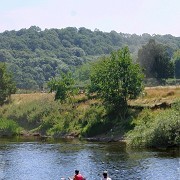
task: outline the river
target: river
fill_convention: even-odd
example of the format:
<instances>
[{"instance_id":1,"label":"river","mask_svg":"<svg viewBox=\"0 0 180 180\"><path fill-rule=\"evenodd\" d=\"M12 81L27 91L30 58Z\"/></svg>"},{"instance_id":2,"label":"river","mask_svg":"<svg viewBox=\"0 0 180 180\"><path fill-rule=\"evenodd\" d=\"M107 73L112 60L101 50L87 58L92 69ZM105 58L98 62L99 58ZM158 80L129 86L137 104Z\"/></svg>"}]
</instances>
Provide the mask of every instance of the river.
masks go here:
<instances>
[{"instance_id":1,"label":"river","mask_svg":"<svg viewBox=\"0 0 180 180\"><path fill-rule=\"evenodd\" d=\"M38 141L37 139L28 139L24 140L17 138L15 139L0 139L0 180L61 180L62 177L66 179L70 176L73 176L75 169L79 169L81 173L85 176L87 180L100 180L103 171L107 170L112 180L157 180L180 180L180 156L179 149L159 150L135 150L129 149L122 143L104 143L90 142L75 140L42 141Z\"/></svg>"}]
</instances>

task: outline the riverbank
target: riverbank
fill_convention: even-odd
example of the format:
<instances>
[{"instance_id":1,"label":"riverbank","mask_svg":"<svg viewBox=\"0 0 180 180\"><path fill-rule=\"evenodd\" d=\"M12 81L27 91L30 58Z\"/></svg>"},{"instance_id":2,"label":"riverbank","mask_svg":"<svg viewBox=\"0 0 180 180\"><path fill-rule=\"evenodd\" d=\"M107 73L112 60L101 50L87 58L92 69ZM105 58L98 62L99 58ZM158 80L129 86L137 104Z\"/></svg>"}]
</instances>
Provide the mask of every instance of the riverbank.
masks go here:
<instances>
[{"instance_id":1,"label":"riverbank","mask_svg":"<svg viewBox=\"0 0 180 180\"><path fill-rule=\"evenodd\" d=\"M179 143L178 137L173 143L173 131L178 133L178 126L179 120L173 115L179 112L173 107L175 102L177 102L180 98L180 86L170 87L145 88L145 90L138 99L128 102L129 106L129 114L124 120L107 113L100 100L93 98L89 98L84 94L77 95L65 103L61 103L57 101L54 101L54 94L43 93L23 94L16 94L12 96L11 103L3 105L0 109L0 136L9 136L16 135L27 136L32 136L44 139L52 137L53 138L83 138L89 141L118 142L122 142L126 141L127 143L132 142L133 145L141 144L145 142L145 140L141 134L144 133L144 137L148 138L148 136L154 138L153 133L156 134L159 130L164 129L166 130L160 134L172 134L172 138L166 135L164 141L168 144ZM153 142L148 142L149 146L153 145ZM138 127L142 130L138 132L137 127ZM169 131L169 127L175 128ZM172 118L176 121L171 122ZM136 140L132 140L134 136ZM135 134L130 135L130 132ZM167 124L163 124L164 121ZM160 129L156 129L157 126Z\"/></svg>"}]
</instances>

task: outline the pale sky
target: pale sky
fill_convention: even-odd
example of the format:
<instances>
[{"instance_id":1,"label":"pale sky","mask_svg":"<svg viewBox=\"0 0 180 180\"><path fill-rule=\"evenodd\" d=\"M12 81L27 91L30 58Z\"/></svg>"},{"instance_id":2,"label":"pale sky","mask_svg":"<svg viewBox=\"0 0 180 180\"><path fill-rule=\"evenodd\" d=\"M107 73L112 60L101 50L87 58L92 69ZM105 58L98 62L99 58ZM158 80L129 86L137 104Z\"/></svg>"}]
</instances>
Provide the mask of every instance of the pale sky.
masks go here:
<instances>
[{"instance_id":1,"label":"pale sky","mask_svg":"<svg viewBox=\"0 0 180 180\"><path fill-rule=\"evenodd\" d=\"M85 27L94 31L96 28L104 32L109 32L114 29L117 32L128 33L132 34L134 33L139 35L144 33L155 34L170 34L180 37L180 0L0 0L0 32L4 32L6 30L19 30L23 28L28 28L33 25L38 26L42 29L58 28L59 29L67 27Z\"/></svg>"}]
</instances>

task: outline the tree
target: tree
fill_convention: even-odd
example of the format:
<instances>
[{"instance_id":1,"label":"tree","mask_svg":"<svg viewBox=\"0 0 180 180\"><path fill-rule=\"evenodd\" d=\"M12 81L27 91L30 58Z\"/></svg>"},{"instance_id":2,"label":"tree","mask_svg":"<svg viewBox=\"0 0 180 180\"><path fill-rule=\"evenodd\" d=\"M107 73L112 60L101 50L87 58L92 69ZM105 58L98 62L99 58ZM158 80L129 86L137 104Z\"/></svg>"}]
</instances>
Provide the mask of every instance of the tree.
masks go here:
<instances>
[{"instance_id":1,"label":"tree","mask_svg":"<svg viewBox=\"0 0 180 180\"><path fill-rule=\"evenodd\" d=\"M174 76L174 65L172 61L170 61L171 59L170 55L168 53L168 48L165 46L161 44L157 44L156 45L155 40L151 39L149 42L138 51L138 61L143 69L146 76L146 78L150 78L165 79L169 78Z\"/></svg>"},{"instance_id":2,"label":"tree","mask_svg":"<svg viewBox=\"0 0 180 180\"><path fill-rule=\"evenodd\" d=\"M173 60L175 64L175 78L180 79L180 49L178 49L178 50L174 52L173 59Z\"/></svg>"},{"instance_id":3,"label":"tree","mask_svg":"<svg viewBox=\"0 0 180 180\"><path fill-rule=\"evenodd\" d=\"M94 65L92 70L91 77L91 90L95 91L102 99L108 109L110 107L116 113L121 115L125 115L127 112L128 106L127 102L129 99L133 99L137 97L139 95L143 88L143 75L141 71L141 69L139 65L132 62L132 58L130 57L130 53L128 47L126 47L122 49L115 52L111 53L110 57L104 57L100 59L98 63Z\"/></svg>"},{"instance_id":4,"label":"tree","mask_svg":"<svg viewBox=\"0 0 180 180\"><path fill-rule=\"evenodd\" d=\"M74 83L73 79L72 78L70 73L64 74L66 73L61 73L61 77L57 78L52 78L48 83L48 87L50 88L50 92L56 91L55 92L55 100L59 100L63 102L65 99L69 97L72 91L72 86Z\"/></svg>"},{"instance_id":5,"label":"tree","mask_svg":"<svg viewBox=\"0 0 180 180\"><path fill-rule=\"evenodd\" d=\"M172 51L167 54L171 56L173 52L179 48L179 37L174 37L170 35L156 35L142 34L142 35L118 33L115 31L107 32L103 32L97 29L93 31L82 27L78 29L74 27L70 27L59 29L48 29L42 30L36 26L32 26L26 30L25 28L18 31L13 30L0 33L0 62L6 63L7 67L14 66L19 66L16 68L12 68L12 70L13 78L16 82L17 89L18 88L28 89L29 88L38 90L43 84L46 84L50 77L55 77L59 70L66 72L69 70L73 71L86 62L87 63L96 60L98 56L108 55L113 51L123 47L123 45L127 44L135 60L137 59L138 48L147 43L150 38L154 38L158 42L171 47ZM25 73L24 69L29 66L32 69L29 78L30 86L25 79ZM50 68L45 68L42 66L48 64L52 67ZM41 72L38 71L42 68Z\"/></svg>"},{"instance_id":6,"label":"tree","mask_svg":"<svg viewBox=\"0 0 180 180\"><path fill-rule=\"evenodd\" d=\"M16 87L13 81L12 82L12 78L11 75L7 72L6 65L4 63L0 63L0 105L4 104L4 103L10 96L12 94L16 92Z\"/></svg>"}]
</instances>

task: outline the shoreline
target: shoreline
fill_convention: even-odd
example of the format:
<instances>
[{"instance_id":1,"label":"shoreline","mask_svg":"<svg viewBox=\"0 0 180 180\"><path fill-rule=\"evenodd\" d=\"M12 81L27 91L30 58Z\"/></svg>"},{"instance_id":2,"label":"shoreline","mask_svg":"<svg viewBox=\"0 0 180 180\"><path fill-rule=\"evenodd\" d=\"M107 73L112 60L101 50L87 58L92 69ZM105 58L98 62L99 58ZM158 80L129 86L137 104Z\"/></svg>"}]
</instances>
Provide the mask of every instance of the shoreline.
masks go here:
<instances>
[{"instance_id":1,"label":"shoreline","mask_svg":"<svg viewBox=\"0 0 180 180\"><path fill-rule=\"evenodd\" d=\"M27 134L15 135L10 136L4 135L5 136L0 136L0 140L2 138L7 139L20 138L22 140L28 140L32 141L37 140L43 142L47 142L52 140L53 141L59 141L63 140L64 141L73 140L84 141L91 142L108 143L121 143L125 145L125 146L127 145L127 141L122 137L107 137L107 135L99 137L80 137L82 138L67 135L56 137L57 138L50 136L44 136L39 134L41 133L25 133ZM133 149L135 148L139 149L144 148L149 149L158 149L165 150L173 148L180 148L180 146L176 145L168 145L170 146L165 146L147 147L132 147Z\"/></svg>"}]
</instances>

